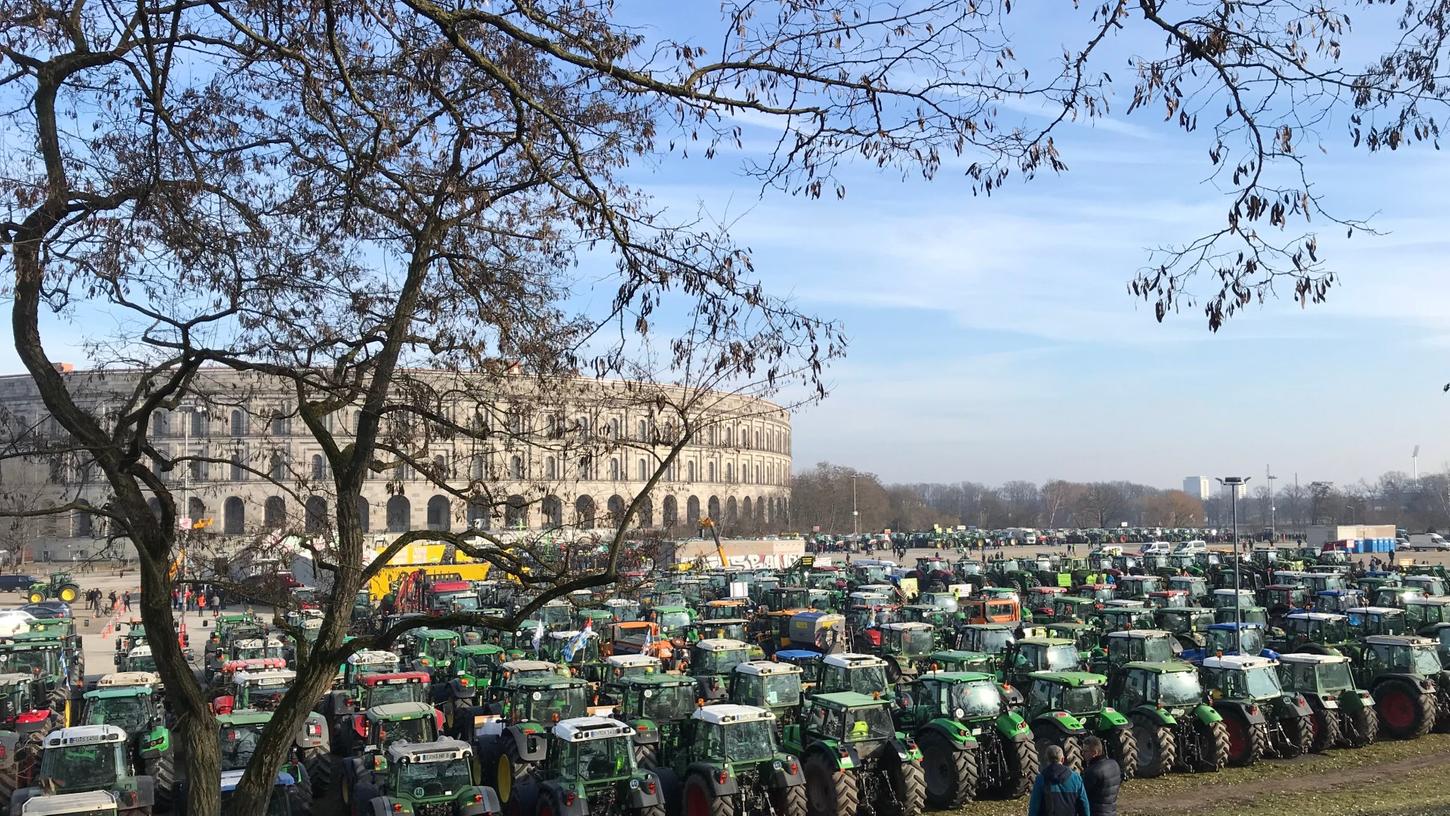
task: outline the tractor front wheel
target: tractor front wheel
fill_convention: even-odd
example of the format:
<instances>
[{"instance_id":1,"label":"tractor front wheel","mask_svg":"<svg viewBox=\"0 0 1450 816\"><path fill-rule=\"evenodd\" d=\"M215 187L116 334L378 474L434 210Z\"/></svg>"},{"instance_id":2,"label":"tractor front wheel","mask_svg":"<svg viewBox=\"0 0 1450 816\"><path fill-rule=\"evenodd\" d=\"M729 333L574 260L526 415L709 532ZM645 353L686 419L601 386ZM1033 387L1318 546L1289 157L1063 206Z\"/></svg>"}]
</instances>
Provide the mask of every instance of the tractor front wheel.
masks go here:
<instances>
[{"instance_id":1,"label":"tractor front wheel","mask_svg":"<svg viewBox=\"0 0 1450 816\"><path fill-rule=\"evenodd\" d=\"M79 596L79 590L77 586L73 585L62 585L57 592L57 597L62 601L69 604L74 602Z\"/></svg>"},{"instance_id":2,"label":"tractor front wheel","mask_svg":"<svg viewBox=\"0 0 1450 816\"><path fill-rule=\"evenodd\" d=\"M1171 727L1161 724L1146 715L1135 715L1132 719L1133 736L1137 747L1137 776L1145 778L1157 777L1169 772L1175 764L1177 746L1174 733Z\"/></svg>"},{"instance_id":3,"label":"tractor front wheel","mask_svg":"<svg viewBox=\"0 0 1450 816\"><path fill-rule=\"evenodd\" d=\"M805 762L804 773L807 790L807 816L845 816L857 813L859 798L858 783L853 771L842 770L824 754L814 753Z\"/></svg>"},{"instance_id":4,"label":"tractor front wheel","mask_svg":"<svg viewBox=\"0 0 1450 816\"><path fill-rule=\"evenodd\" d=\"M1341 708L1340 715L1342 721L1340 729L1344 744L1353 748L1360 748L1376 742L1379 726L1379 719L1374 709L1368 706L1362 706L1355 711L1347 711Z\"/></svg>"},{"instance_id":5,"label":"tractor front wheel","mask_svg":"<svg viewBox=\"0 0 1450 816\"><path fill-rule=\"evenodd\" d=\"M1436 718L1435 703L1433 698L1423 693L1408 681L1396 678L1386 680L1373 690L1373 694L1381 724L1390 737L1397 739L1416 739L1431 731Z\"/></svg>"},{"instance_id":6,"label":"tractor front wheel","mask_svg":"<svg viewBox=\"0 0 1450 816\"><path fill-rule=\"evenodd\" d=\"M734 816L735 810L733 800L729 797L716 797L713 793L710 781L698 772L689 776L685 782L683 796L683 816Z\"/></svg>"},{"instance_id":7,"label":"tractor front wheel","mask_svg":"<svg viewBox=\"0 0 1450 816\"><path fill-rule=\"evenodd\" d=\"M1224 723L1222 720L1211 723L1195 722L1195 736L1198 741L1198 755L1192 769L1195 772L1216 772L1222 769L1226 762L1228 751L1228 738Z\"/></svg>"},{"instance_id":8,"label":"tractor front wheel","mask_svg":"<svg viewBox=\"0 0 1450 816\"><path fill-rule=\"evenodd\" d=\"M30 603L42 603L45 599L45 594L38 591L30 591L27 596Z\"/></svg>"},{"instance_id":9,"label":"tractor front wheel","mask_svg":"<svg viewBox=\"0 0 1450 816\"><path fill-rule=\"evenodd\" d=\"M1120 726L1103 733L1102 738L1109 756L1118 762L1125 780L1130 779L1137 775L1138 763L1138 750L1132 727L1128 726Z\"/></svg>"},{"instance_id":10,"label":"tractor front wheel","mask_svg":"<svg viewBox=\"0 0 1450 816\"><path fill-rule=\"evenodd\" d=\"M536 770L534 764L523 760L515 740L507 733L502 737L504 747L497 757L495 787L501 802L507 804L514 789L533 780Z\"/></svg>"},{"instance_id":11,"label":"tractor front wheel","mask_svg":"<svg viewBox=\"0 0 1450 816\"><path fill-rule=\"evenodd\" d=\"M1339 712L1320 708L1313 711L1309 719L1310 733L1310 750L1315 753L1320 753L1338 746L1342 741Z\"/></svg>"},{"instance_id":12,"label":"tractor front wheel","mask_svg":"<svg viewBox=\"0 0 1450 816\"><path fill-rule=\"evenodd\" d=\"M934 809L956 810L974 798L978 782L977 750L959 750L951 744L949 739L936 731L926 731L918 738L923 756L922 763L927 802Z\"/></svg>"}]
</instances>

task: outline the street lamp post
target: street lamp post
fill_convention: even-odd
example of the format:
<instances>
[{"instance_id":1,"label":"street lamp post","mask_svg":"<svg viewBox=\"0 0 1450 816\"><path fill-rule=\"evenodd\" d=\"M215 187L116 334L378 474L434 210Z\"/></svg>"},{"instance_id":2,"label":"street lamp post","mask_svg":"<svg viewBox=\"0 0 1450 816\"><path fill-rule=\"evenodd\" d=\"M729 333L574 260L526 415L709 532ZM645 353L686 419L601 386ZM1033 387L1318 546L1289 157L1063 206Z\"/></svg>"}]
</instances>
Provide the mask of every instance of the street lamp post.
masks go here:
<instances>
[{"instance_id":1,"label":"street lamp post","mask_svg":"<svg viewBox=\"0 0 1450 816\"><path fill-rule=\"evenodd\" d=\"M858 475L854 474L851 477L852 482L853 504L853 538L859 538L859 514L857 498L857 483ZM855 540L851 543L854 547Z\"/></svg>"},{"instance_id":2,"label":"street lamp post","mask_svg":"<svg viewBox=\"0 0 1450 816\"><path fill-rule=\"evenodd\" d=\"M1241 574L1242 564L1239 551L1240 546L1236 508L1239 489L1248 483L1250 477L1229 476L1216 478L1218 482L1230 489L1233 536L1234 577L1235 651L1241 653L1241 639L1242 621L1240 592L1241 588Z\"/></svg>"},{"instance_id":3,"label":"street lamp post","mask_svg":"<svg viewBox=\"0 0 1450 816\"><path fill-rule=\"evenodd\" d=\"M1274 486L1274 482L1278 477L1273 475L1270 468L1266 465L1266 479L1268 483L1268 489L1269 493L1268 498L1269 503L1271 543L1277 541L1276 528L1276 510L1273 491Z\"/></svg>"}]
</instances>

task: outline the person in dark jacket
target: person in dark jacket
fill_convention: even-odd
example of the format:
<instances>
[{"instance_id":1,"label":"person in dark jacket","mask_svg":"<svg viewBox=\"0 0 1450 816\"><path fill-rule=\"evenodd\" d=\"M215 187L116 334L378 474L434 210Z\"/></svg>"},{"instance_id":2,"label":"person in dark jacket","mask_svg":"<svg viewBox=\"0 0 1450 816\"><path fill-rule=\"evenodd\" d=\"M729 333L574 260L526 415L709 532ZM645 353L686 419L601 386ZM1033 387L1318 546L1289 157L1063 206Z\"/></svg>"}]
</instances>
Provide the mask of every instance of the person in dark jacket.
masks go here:
<instances>
[{"instance_id":1,"label":"person in dark jacket","mask_svg":"<svg viewBox=\"0 0 1450 816\"><path fill-rule=\"evenodd\" d=\"M1085 766L1082 776L1093 816L1117 816L1117 801L1122 778L1122 771L1119 763L1106 755L1104 743L1097 736L1089 736L1084 741Z\"/></svg>"},{"instance_id":2,"label":"person in dark jacket","mask_svg":"<svg viewBox=\"0 0 1450 816\"><path fill-rule=\"evenodd\" d=\"M1043 757L1045 763L1034 783L1029 802L1028 816L1093 816L1092 811L1082 779L1079 774L1063 764L1064 754L1060 746L1052 745L1046 748Z\"/></svg>"}]
</instances>

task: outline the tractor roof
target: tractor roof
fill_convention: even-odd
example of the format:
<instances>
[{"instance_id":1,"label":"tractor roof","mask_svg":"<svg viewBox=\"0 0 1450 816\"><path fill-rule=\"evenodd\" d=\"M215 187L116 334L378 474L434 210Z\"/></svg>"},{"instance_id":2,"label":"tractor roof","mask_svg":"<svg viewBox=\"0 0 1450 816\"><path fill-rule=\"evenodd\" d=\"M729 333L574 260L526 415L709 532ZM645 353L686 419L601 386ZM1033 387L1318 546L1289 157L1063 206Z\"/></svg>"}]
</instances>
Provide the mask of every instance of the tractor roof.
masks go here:
<instances>
[{"instance_id":1,"label":"tractor roof","mask_svg":"<svg viewBox=\"0 0 1450 816\"><path fill-rule=\"evenodd\" d=\"M509 688L513 689L522 688L545 689L552 688L569 688L587 685L586 681L576 677L551 672L544 674L529 674L509 679Z\"/></svg>"},{"instance_id":2,"label":"tractor roof","mask_svg":"<svg viewBox=\"0 0 1450 816\"><path fill-rule=\"evenodd\" d=\"M143 644L133 647L128 654L129 657L139 657L152 656L152 647L148 644Z\"/></svg>"},{"instance_id":3,"label":"tractor roof","mask_svg":"<svg viewBox=\"0 0 1450 816\"><path fill-rule=\"evenodd\" d=\"M1243 655L1223 655L1219 656L1206 657L1202 663L1203 667L1208 668L1234 670L1249 670L1265 668L1271 668L1278 663L1271 659L1257 656Z\"/></svg>"},{"instance_id":4,"label":"tractor roof","mask_svg":"<svg viewBox=\"0 0 1450 816\"><path fill-rule=\"evenodd\" d=\"M504 649L500 646L495 644L468 644L457 647L455 654L475 656L486 656L503 653Z\"/></svg>"},{"instance_id":5,"label":"tractor roof","mask_svg":"<svg viewBox=\"0 0 1450 816\"><path fill-rule=\"evenodd\" d=\"M1021 639L1017 641L1017 646L1029 645L1046 647L1061 646L1074 646L1074 641L1060 638L1042 637L1030 637Z\"/></svg>"},{"instance_id":6,"label":"tractor roof","mask_svg":"<svg viewBox=\"0 0 1450 816\"><path fill-rule=\"evenodd\" d=\"M899 631L910 631L919 630L932 631L934 628L931 624L923 622L888 622L879 627L886 630ZM934 606L926 607L932 609L938 609Z\"/></svg>"},{"instance_id":7,"label":"tractor roof","mask_svg":"<svg viewBox=\"0 0 1450 816\"><path fill-rule=\"evenodd\" d=\"M97 688L131 686L160 686L162 682L159 674L154 672L137 671L111 673L102 676L97 684Z\"/></svg>"},{"instance_id":8,"label":"tractor roof","mask_svg":"<svg viewBox=\"0 0 1450 816\"><path fill-rule=\"evenodd\" d=\"M1173 638L1172 634L1164 630L1150 629L1129 629L1108 633L1107 638L1113 638L1135 640L1141 640L1161 638Z\"/></svg>"},{"instance_id":9,"label":"tractor roof","mask_svg":"<svg viewBox=\"0 0 1450 816\"><path fill-rule=\"evenodd\" d=\"M416 630L411 630L411 634L414 638L432 640L433 639L452 640L461 638L461 634L453 630L439 629L418 629Z\"/></svg>"},{"instance_id":10,"label":"tractor roof","mask_svg":"<svg viewBox=\"0 0 1450 816\"><path fill-rule=\"evenodd\" d=\"M650 667L657 667L661 665L661 661L656 657L645 654L619 654L606 657L606 662L609 666L619 668Z\"/></svg>"},{"instance_id":11,"label":"tractor roof","mask_svg":"<svg viewBox=\"0 0 1450 816\"><path fill-rule=\"evenodd\" d=\"M693 686L697 683L693 677L683 675L661 672L657 673L626 675L618 681L631 686Z\"/></svg>"},{"instance_id":12,"label":"tractor roof","mask_svg":"<svg viewBox=\"0 0 1450 816\"><path fill-rule=\"evenodd\" d=\"M1367 607L1358 607L1347 609L1346 613L1388 615L1392 616L1404 614L1404 610L1398 608L1390 607L1369 606Z\"/></svg>"},{"instance_id":13,"label":"tractor roof","mask_svg":"<svg viewBox=\"0 0 1450 816\"><path fill-rule=\"evenodd\" d=\"M127 733L116 725L103 724L77 726L56 730L45 737L44 748L57 748L75 745L107 744L125 742Z\"/></svg>"},{"instance_id":14,"label":"tractor roof","mask_svg":"<svg viewBox=\"0 0 1450 816\"><path fill-rule=\"evenodd\" d=\"M389 746L390 761L395 762L406 757L409 763L421 763L442 762L462 759L469 755L470 747L468 743L453 738L441 738L432 742L422 743L396 742Z\"/></svg>"},{"instance_id":15,"label":"tractor roof","mask_svg":"<svg viewBox=\"0 0 1450 816\"><path fill-rule=\"evenodd\" d=\"M435 710L430 704L419 702L397 702L369 707L365 713L370 721L396 721L427 718L434 715Z\"/></svg>"},{"instance_id":16,"label":"tractor roof","mask_svg":"<svg viewBox=\"0 0 1450 816\"><path fill-rule=\"evenodd\" d=\"M843 709L885 706L887 702L856 692L835 692L833 693L814 695L811 699L812 704L819 705L823 704L829 708Z\"/></svg>"},{"instance_id":17,"label":"tractor roof","mask_svg":"<svg viewBox=\"0 0 1450 816\"><path fill-rule=\"evenodd\" d=\"M1291 664L1295 663L1321 665L1343 663L1348 663L1349 657L1342 655L1334 655L1299 653L1286 653L1280 655L1279 659L1281 663Z\"/></svg>"},{"instance_id":18,"label":"tractor roof","mask_svg":"<svg viewBox=\"0 0 1450 816\"><path fill-rule=\"evenodd\" d=\"M961 628L983 631L999 631L1006 630L1010 631L1015 627L1000 623L975 623L966 625Z\"/></svg>"},{"instance_id":19,"label":"tractor roof","mask_svg":"<svg viewBox=\"0 0 1450 816\"><path fill-rule=\"evenodd\" d=\"M251 638L239 639L233 642L233 646L237 648L253 649L262 648L281 648L284 644L280 639L272 637L264 638Z\"/></svg>"},{"instance_id":20,"label":"tractor roof","mask_svg":"<svg viewBox=\"0 0 1450 816\"><path fill-rule=\"evenodd\" d=\"M530 673L541 672L558 673L560 669L559 665L552 662L533 659L519 659L502 662L501 667L503 671L513 673Z\"/></svg>"},{"instance_id":21,"label":"tractor roof","mask_svg":"<svg viewBox=\"0 0 1450 816\"><path fill-rule=\"evenodd\" d=\"M1326 622L1347 620L1346 616L1341 614L1321 612L1295 612L1286 616L1286 619L1294 619Z\"/></svg>"},{"instance_id":22,"label":"tractor roof","mask_svg":"<svg viewBox=\"0 0 1450 816\"><path fill-rule=\"evenodd\" d=\"M823 665L842 668L885 666L886 662L879 656L856 653L838 653L825 656L822 660Z\"/></svg>"},{"instance_id":23,"label":"tractor roof","mask_svg":"<svg viewBox=\"0 0 1450 816\"><path fill-rule=\"evenodd\" d=\"M1264 629L1263 624L1251 622L1242 622L1240 623L1228 622L1216 623L1208 625L1208 630L1231 631L1239 629L1247 630L1254 629Z\"/></svg>"},{"instance_id":24,"label":"tractor roof","mask_svg":"<svg viewBox=\"0 0 1450 816\"><path fill-rule=\"evenodd\" d=\"M1143 610L1147 609L1145 602L1135 599L1111 599L1104 602L1105 611L1120 610Z\"/></svg>"},{"instance_id":25,"label":"tractor roof","mask_svg":"<svg viewBox=\"0 0 1450 816\"><path fill-rule=\"evenodd\" d=\"M469 582L460 580L436 581L429 588L430 592L435 593L474 591L473 587Z\"/></svg>"},{"instance_id":26,"label":"tractor roof","mask_svg":"<svg viewBox=\"0 0 1450 816\"><path fill-rule=\"evenodd\" d=\"M122 685L120 686L99 687L82 695L86 699L115 699L131 697L150 697L154 691L152 687L145 685Z\"/></svg>"},{"instance_id":27,"label":"tractor roof","mask_svg":"<svg viewBox=\"0 0 1450 816\"><path fill-rule=\"evenodd\" d=\"M1040 671L1030 673L1029 677L1033 679L1056 683L1075 688L1086 686L1100 686L1106 683L1107 678L1103 675L1087 672L1065 672Z\"/></svg>"},{"instance_id":28,"label":"tractor roof","mask_svg":"<svg viewBox=\"0 0 1450 816\"><path fill-rule=\"evenodd\" d=\"M220 785L221 792L233 792L245 774L245 769L237 769L230 771L222 771ZM292 775L285 772L279 772L274 783L276 786L287 787L294 785L296 781Z\"/></svg>"},{"instance_id":29,"label":"tractor roof","mask_svg":"<svg viewBox=\"0 0 1450 816\"><path fill-rule=\"evenodd\" d=\"M929 671L920 675L920 679L927 679L950 683L973 683L987 680L995 682L995 676L987 673L965 671L961 672L947 671Z\"/></svg>"},{"instance_id":30,"label":"tractor roof","mask_svg":"<svg viewBox=\"0 0 1450 816\"><path fill-rule=\"evenodd\" d=\"M359 680L364 686L387 685L406 684L410 683L425 684L430 682L430 675L424 672L380 672L361 675Z\"/></svg>"},{"instance_id":31,"label":"tractor roof","mask_svg":"<svg viewBox=\"0 0 1450 816\"><path fill-rule=\"evenodd\" d=\"M348 656L347 661L349 665L374 665L382 663L397 663L401 660L396 653L390 651L376 650L361 650Z\"/></svg>"},{"instance_id":32,"label":"tractor roof","mask_svg":"<svg viewBox=\"0 0 1450 816\"><path fill-rule=\"evenodd\" d=\"M218 722L224 726L239 726L263 724L271 721L273 712L248 710L246 711L234 711L233 713L217 716Z\"/></svg>"},{"instance_id":33,"label":"tractor roof","mask_svg":"<svg viewBox=\"0 0 1450 816\"><path fill-rule=\"evenodd\" d=\"M634 732L630 726L612 718L597 716L588 716L566 719L553 726L552 732L555 737L568 742L579 742L621 737L632 737Z\"/></svg>"},{"instance_id":34,"label":"tractor roof","mask_svg":"<svg viewBox=\"0 0 1450 816\"><path fill-rule=\"evenodd\" d=\"M1365 638L1364 642L1369 645L1414 646L1433 646L1436 642L1429 639L1411 635L1376 635Z\"/></svg>"},{"instance_id":35,"label":"tractor roof","mask_svg":"<svg viewBox=\"0 0 1450 816\"><path fill-rule=\"evenodd\" d=\"M1176 661L1166 662L1150 662L1134 661L1124 665L1124 669L1133 669L1158 674L1194 672L1195 668L1190 664Z\"/></svg>"},{"instance_id":36,"label":"tractor roof","mask_svg":"<svg viewBox=\"0 0 1450 816\"><path fill-rule=\"evenodd\" d=\"M238 671L233 674L233 682L239 685L251 684L262 685L283 685L295 681L296 672L289 669L271 669L262 671Z\"/></svg>"},{"instance_id":37,"label":"tractor roof","mask_svg":"<svg viewBox=\"0 0 1450 816\"><path fill-rule=\"evenodd\" d=\"M735 704L716 704L699 708L691 715L693 719L717 725L774 720L774 715L768 710L752 706Z\"/></svg>"},{"instance_id":38,"label":"tractor roof","mask_svg":"<svg viewBox=\"0 0 1450 816\"><path fill-rule=\"evenodd\" d=\"M113 813L117 812L117 799L115 794L109 791L89 791L85 792L41 796L37 796L26 801L19 811L19 816L45 816L82 813L89 814L106 812Z\"/></svg>"},{"instance_id":39,"label":"tractor roof","mask_svg":"<svg viewBox=\"0 0 1450 816\"><path fill-rule=\"evenodd\" d=\"M7 686L20 684L30 682L34 680L34 676L30 674L20 673L4 673L0 675L0 686Z\"/></svg>"},{"instance_id":40,"label":"tractor roof","mask_svg":"<svg viewBox=\"0 0 1450 816\"><path fill-rule=\"evenodd\" d=\"M755 676L770 676L799 675L803 674L803 669L795 664L769 661L749 661L735 665L734 671L739 674Z\"/></svg>"},{"instance_id":41,"label":"tractor roof","mask_svg":"<svg viewBox=\"0 0 1450 816\"><path fill-rule=\"evenodd\" d=\"M711 638L701 640L695 643L694 647L703 651L712 652L719 652L737 650L748 650L748 644L738 640L723 638ZM710 623L717 624L720 622L716 621Z\"/></svg>"}]
</instances>

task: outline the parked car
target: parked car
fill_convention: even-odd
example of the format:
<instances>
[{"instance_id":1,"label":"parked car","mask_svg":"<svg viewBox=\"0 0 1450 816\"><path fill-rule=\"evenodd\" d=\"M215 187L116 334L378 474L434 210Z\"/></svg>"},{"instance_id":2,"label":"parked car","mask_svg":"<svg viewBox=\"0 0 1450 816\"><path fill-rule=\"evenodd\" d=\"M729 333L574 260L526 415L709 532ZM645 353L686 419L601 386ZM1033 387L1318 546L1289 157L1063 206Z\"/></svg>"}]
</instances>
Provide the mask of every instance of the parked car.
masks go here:
<instances>
[{"instance_id":1,"label":"parked car","mask_svg":"<svg viewBox=\"0 0 1450 816\"><path fill-rule=\"evenodd\" d=\"M0 574L0 592L14 592L23 593L29 590L32 584L38 582L33 576L20 574Z\"/></svg>"},{"instance_id":2,"label":"parked car","mask_svg":"<svg viewBox=\"0 0 1450 816\"><path fill-rule=\"evenodd\" d=\"M1441 550L1450 550L1450 542L1438 533L1424 533L1422 534L1411 534L1408 538L1408 542L1402 547L1407 550Z\"/></svg>"}]
</instances>

